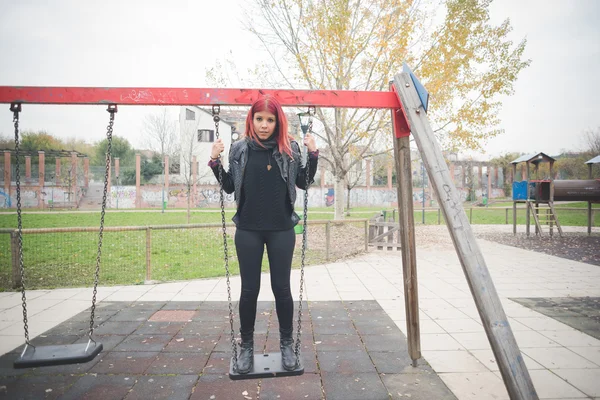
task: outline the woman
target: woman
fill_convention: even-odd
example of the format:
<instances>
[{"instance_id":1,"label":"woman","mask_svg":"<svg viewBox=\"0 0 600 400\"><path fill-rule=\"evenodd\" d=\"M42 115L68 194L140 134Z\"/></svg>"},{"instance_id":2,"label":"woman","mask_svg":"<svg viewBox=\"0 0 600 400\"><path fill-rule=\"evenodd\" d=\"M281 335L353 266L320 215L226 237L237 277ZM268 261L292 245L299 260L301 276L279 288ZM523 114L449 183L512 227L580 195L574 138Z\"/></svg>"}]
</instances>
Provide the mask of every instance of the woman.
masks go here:
<instances>
[{"instance_id":1,"label":"woman","mask_svg":"<svg viewBox=\"0 0 600 400\"><path fill-rule=\"evenodd\" d=\"M237 364L237 371L241 374L248 373L253 367L253 338L258 296L260 288L261 267L265 244L267 249L272 287L280 329L280 344L283 368L290 371L296 368L296 356L293 349L293 313L294 307L290 286L291 266L296 237L294 228L300 219L295 212L296 188L306 189L306 166L302 168L300 146L289 136L287 119L278 101L274 97L266 96L257 100L251 107L246 119L245 135L231 146L228 171L223 170L220 183L226 193L235 193L237 211L232 220L236 223L235 242L240 268L242 286L239 304L241 344ZM309 182L312 183L317 168L318 152L314 137L307 132L303 144L308 147L309 163ZM209 164L217 178L222 167L219 156L224 149L223 141L219 139L213 144Z\"/></svg>"}]
</instances>

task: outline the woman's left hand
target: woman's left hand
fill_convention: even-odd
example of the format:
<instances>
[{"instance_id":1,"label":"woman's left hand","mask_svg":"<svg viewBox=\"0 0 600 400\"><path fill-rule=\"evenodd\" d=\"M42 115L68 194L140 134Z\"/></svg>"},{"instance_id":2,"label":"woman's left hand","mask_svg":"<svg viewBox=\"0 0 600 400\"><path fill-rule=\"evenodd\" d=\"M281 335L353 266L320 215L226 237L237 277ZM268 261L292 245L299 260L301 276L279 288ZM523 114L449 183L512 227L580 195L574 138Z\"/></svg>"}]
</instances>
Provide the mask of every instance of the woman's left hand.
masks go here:
<instances>
[{"instance_id":1,"label":"woman's left hand","mask_svg":"<svg viewBox=\"0 0 600 400\"><path fill-rule=\"evenodd\" d=\"M306 133L303 143L306 147L307 146L309 152L313 152L317 150L316 142L314 136L313 137L310 133Z\"/></svg>"}]
</instances>

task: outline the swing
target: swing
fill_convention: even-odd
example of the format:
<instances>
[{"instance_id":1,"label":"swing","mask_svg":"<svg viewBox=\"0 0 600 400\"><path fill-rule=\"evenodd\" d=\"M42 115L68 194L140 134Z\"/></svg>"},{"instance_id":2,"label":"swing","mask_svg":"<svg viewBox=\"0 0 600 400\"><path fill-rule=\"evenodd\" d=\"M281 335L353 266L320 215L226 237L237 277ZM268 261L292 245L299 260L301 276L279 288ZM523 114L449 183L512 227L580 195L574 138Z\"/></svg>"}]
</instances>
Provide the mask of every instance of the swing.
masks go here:
<instances>
[{"instance_id":1,"label":"swing","mask_svg":"<svg viewBox=\"0 0 600 400\"><path fill-rule=\"evenodd\" d=\"M99 277L103 231L110 163L112 135L114 120L114 115L117 111L117 105L109 105L107 111L111 114L107 131L107 143L106 168L102 204L96 265L90 320L90 328L88 334L88 342L65 345L35 346L30 342L28 329L25 284L25 274L23 258L23 251L21 205L19 158L19 113L21 109L21 103L11 103L10 109L14 114L13 120L15 129L16 181L17 210L18 226L18 244L17 248L21 282L22 303L25 340L25 346L19 357L15 360L13 365L15 369L69 364L84 363L92 360L102 351L103 345L92 338L94 327L94 316L96 304L97 288Z\"/></svg>"},{"instance_id":2,"label":"swing","mask_svg":"<svg viewBox=\"0 0 600 400\"><path fill-rule=\"evenodd\" d=\"M307 234L307 213L309 180L308 155L306 160L306 189L304 193L304 199L302 241L299 302L297 326L297 334L294 351L296 358L296 369L289 371L283 368L281 352L261 354L254 354L253 368L248 373L240 374L237 370L237 360L238 356L234 330L233 309L231 297L230 278L224 204L224 192L221 185L220 190L220 199L224 252L224 257L228 298L231 342L233 355L230 361L229 374L230 379L235 380L264 378L303 375L304 367L301 362L300 355L302 320L302 302L304 283L304 271ZM220 105L213 105L212 110L216 139L219 139ZM308 117L308 126L302 126L303 135L312 129L312 115L315 107L310 107L308 113L303 114ZM222 182L223 168L219 168L219 181Z\"/></svg>"}]
</instances>

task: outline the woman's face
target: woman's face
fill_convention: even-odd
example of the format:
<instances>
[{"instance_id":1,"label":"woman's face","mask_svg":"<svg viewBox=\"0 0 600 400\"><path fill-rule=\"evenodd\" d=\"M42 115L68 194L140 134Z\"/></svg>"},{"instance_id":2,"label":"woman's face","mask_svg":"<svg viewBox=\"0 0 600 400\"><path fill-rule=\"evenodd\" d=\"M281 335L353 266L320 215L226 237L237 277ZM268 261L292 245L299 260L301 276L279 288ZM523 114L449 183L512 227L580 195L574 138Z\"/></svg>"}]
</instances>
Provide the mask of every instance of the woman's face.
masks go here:
<instances>
[{"instance_id":1,"label":"woman's face","mask_svg":"<svg viewBox=\"0 0 600 400\"><path fill-rule=\"evenodd\" d=\"M273 135L276 127L276 116L268 111L255 112L253 119L254 131L262 141L269 138Z\"/></svg>"}]
</instances>

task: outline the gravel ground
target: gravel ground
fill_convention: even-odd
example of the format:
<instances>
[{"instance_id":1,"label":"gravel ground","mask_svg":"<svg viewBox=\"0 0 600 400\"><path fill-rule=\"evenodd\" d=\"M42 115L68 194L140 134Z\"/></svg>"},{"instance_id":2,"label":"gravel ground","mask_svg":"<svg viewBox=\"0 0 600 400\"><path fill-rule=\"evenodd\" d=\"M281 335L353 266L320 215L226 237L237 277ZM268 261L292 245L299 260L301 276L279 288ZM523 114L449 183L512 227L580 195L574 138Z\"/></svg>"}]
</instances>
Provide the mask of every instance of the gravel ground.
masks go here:
<instances>
[{"instance_id":1,"label":"gravel ground","mask_svg":"<svg viewBox=\"0 0 600 400\"><path fill-rule=\"evenodd\" d=\"M591 236L587 235L586 227L563 227L564 234L562 238L557 233L551 238L546 231L543 236L537 236L533 234L529 237L524 233L525 229L522 225L518 227L516 237L512 232L512 226L502 225L472 225L473 230L477 238L524 249L600 266L600 228L594 228ZM436 225L424 226L420 225L415 227L417 247L426 248L452 249L453 245L447 227L443 225Z\"/></svg>"}]
</instances>

